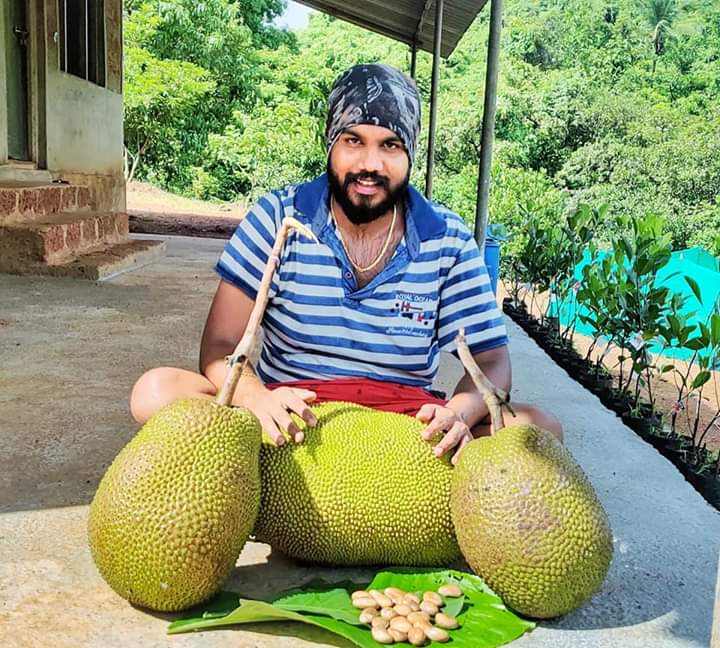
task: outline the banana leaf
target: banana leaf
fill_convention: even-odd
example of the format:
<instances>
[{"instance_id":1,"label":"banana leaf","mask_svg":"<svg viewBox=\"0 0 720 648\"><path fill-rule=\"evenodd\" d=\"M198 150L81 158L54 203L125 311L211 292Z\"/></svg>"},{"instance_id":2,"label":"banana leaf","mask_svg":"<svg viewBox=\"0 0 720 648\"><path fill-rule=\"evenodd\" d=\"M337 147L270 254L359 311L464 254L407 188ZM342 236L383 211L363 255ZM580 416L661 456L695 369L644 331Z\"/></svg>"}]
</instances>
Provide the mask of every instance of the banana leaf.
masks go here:
<instances>
[{"instance_id":1,"label":"banana leaf","mask_svg":"<svg viewBox=\"0 0 720 648\"><path fill-rule=\"evenodd\" d=\"M459 627L450 631L451 645L457 648L493 648L507 644L534 628L535 624L517 616L507 609L500 598L476 575L455 570L406 568L392 568L379 571L369 583L360 585L351 582L331 583L315 580L301 587L283 592L267 602L243 598L239 593L222 592L203 606L189 611L181 618L171 623L168 629L169 634L197 631L247 623L278 621L295 621L321 627L344 638L354 645L363 648L377 648L369 629L358 621L359 611L352 606L350 593L357 589L382 589L392 586L421 595L424 591L437 589L445 583L453 582L459 585L464 595L456 599L447 598L444 610L458 619Z\"/></svg>"}]
</instances>

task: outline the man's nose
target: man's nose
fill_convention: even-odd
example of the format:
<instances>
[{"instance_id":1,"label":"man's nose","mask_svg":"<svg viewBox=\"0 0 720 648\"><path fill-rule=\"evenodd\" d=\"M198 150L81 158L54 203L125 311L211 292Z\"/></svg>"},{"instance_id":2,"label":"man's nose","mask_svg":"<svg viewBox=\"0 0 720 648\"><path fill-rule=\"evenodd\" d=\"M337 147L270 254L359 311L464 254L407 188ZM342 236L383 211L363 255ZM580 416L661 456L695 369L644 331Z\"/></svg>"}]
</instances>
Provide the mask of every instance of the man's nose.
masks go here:
<instances>
[{"instance_id":1,"label":"man's nose","mask_svg":"<svg viewBox=\"0 0 720 648\"><path fill-rule=\"evenodd\" d=\"M366 147L362 159L360 160L360 164L363 171L374 173L381 171L383 168L383 160L380 151L375 147Z\"/></svg>"}]
</instances>

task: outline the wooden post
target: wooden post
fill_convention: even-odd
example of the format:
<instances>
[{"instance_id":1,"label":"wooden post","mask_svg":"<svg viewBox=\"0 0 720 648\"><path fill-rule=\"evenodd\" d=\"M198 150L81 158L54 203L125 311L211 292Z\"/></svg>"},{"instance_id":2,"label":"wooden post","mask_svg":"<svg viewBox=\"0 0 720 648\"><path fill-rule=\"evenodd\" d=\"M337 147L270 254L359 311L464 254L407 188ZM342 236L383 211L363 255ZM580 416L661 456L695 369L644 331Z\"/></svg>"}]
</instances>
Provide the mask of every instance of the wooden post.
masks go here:
<instances>
[{"instance_id":1,"label":"wooden post","mask_svg":"<svg viewBox=\"0 0 720 648\"><path fill-rule=\"evenodd\" d=\"M426 175L426 181L425 194L428 199L432 199L432 189L434 166L435 138L437 115L437 98L439 86L439 71L441 56L442 34L442 28L444 5L444 0L436 0L436 7L434 37L434 45L431 92L430 118Z\"/></svg>"},{"instance_id":2,"label":"wooden post","mask_svg":"<svg viewBox=\"0 0 720 648\"><path fill-rule=\"evenodd\" d=\"M720 562L718 568L713 615L712 626L712 634L710 644L710 648L720 648Z\"/></svg>"},{"instance_id":3,"label":"wooden post","mask_svg":"<svg viewBox=\"0 0 720 648\"><path fill-rule=\"evenodd\" d=\"M497 85L499 66L500 41L503 9L502 0L492 0L491 4L490 27L487 60L481 146L481 154L477 192L476 213L474 234L482 255L484 248L486 230L488 219L491 170L497 96Z\"/></svg>"}]
</instances>

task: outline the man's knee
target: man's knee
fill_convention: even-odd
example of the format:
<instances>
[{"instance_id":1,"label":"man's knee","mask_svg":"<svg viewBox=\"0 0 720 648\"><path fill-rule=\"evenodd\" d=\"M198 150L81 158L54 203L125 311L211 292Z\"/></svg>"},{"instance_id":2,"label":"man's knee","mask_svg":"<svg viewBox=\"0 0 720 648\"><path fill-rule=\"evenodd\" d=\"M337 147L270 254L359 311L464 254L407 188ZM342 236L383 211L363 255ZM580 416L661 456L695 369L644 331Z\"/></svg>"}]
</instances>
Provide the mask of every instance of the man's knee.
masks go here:
<instances>
[{"instance_id":1,"label":"man's knee","mask_svg":"<svg viewBox=\"0 0 720 648\"><path fill-rule=\"evenodd\" d=\"M174 378L173 373L176 369L168 367L158 367L145 372L136 382L132 390L130 400L130 408L133 418L139 423L144 423L159 409L172 400Z\"/></svg>"},{"instance_id":2,"label":"man's knee","mask_svg":"<svg viewBox=\"0 0 720 648\"><path fill-rule=\"evenodd\" d=\"M513 423L522 424L533 424L552 433L559 441L563 442L564 437L562 425L558 418L552 414L541 408L533 405L524 405L516 413L516 417Z\"/></svg>"}]
</instances>

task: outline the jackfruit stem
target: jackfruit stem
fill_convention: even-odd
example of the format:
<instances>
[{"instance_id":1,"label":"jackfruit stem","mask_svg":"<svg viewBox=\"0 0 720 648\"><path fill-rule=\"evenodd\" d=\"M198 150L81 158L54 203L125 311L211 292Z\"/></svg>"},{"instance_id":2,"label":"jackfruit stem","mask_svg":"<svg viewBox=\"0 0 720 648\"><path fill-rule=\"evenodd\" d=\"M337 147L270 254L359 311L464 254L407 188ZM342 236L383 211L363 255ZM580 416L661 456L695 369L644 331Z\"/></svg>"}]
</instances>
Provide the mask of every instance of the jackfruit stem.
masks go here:
<instances>
[{"instance_id":1,"label":"jackfruit stem","mask_svg":"<svg viewBox=\"0 0 720 648\"><path fill-rule=\"evenodd\" d=\"M510 394L495 386L487 377L477 364L470 351L464 335L464 328L461 328L455 340L458 354L463 365L487 405L492 422L491 435L495 434L505 427L502 407L506 406L514 416L514 412L510 404Z\"/></svg>"},{"instance_id":2,"label":"jackfruit stem","mask_svg":"<svg viewBox=\"0 0 720 648\"><path fill-rule=\"evenodd\" d=\"M268 301L270 288L275 271L280 261L280 255L284 244L291 230L296 230L317 243L318 240L312 231L293 217L285 217L278 232L263 273L253 308L250 315L246 329L233 354L226 358L227 362L230 367L222 387L215 400L218 405L229 406L231 402L241 375L249 359L249 354L254 347Z\"/></svg>"}]
</instances>

